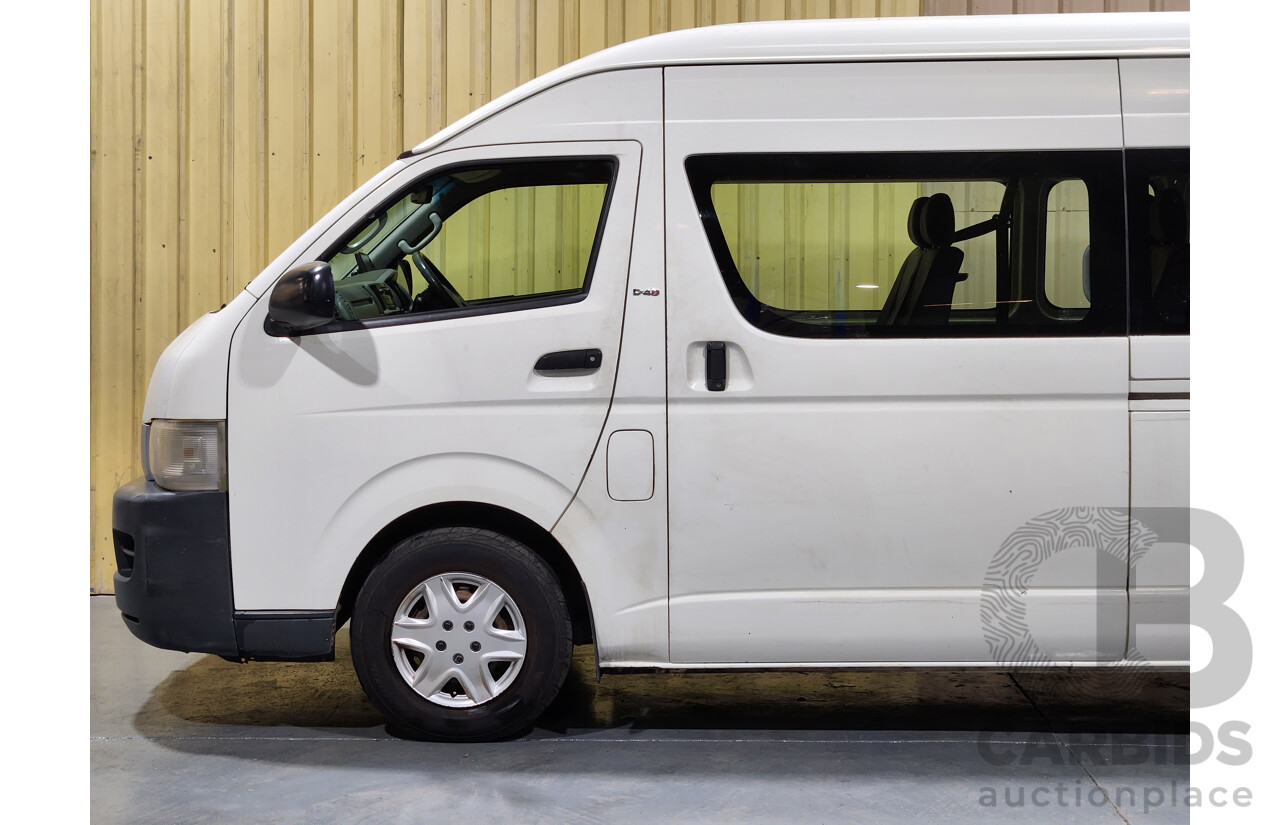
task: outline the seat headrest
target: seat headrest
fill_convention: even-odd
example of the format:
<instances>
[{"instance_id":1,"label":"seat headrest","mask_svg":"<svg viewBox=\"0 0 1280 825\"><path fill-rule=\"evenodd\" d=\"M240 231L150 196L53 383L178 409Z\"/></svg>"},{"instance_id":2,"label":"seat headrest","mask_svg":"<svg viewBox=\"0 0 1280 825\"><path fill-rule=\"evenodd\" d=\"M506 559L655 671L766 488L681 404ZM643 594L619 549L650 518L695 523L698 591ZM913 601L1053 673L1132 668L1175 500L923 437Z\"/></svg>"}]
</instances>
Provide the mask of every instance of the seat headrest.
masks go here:
<instances>
[{"instance_id":1,"label":"seat headrest","mask_svg":"<svg viewBox=\"0 0 1280 825\"><path fill-rule=\"evenodd\" d=\"M936 193L928 198L923 210L920 221L920 233L927 246L937 249L948 246L953 242L955 231L955 218L953 205L948 195L944 193Z\"/></svg>"},{"instance_id":2,"label":"seat headrest","mask_svg":"<svg viewBox=\"0 0 1280 825\"><path fill-rule=\"evenodd\" d=\"M927 197L920 197L914 200L910 208L909 215L907 221L907 229L909 240L918 247L926 246L921 234L920 227L921 217L928 199Z\"/></svg>"},{"instance_id":3,"label":"seat headrest","mask_svg":"<svg viewBox=\"0 0 1280 825\"><path fill-rule=\"evenodd\" d=\"M1187 242L1189 232L1189 220L1187 204L1180 193L1172 188L1160 191L1152 200L1150 215L1150 232L1155 245L1164 245Z\"/></svg>"}]
</instances>

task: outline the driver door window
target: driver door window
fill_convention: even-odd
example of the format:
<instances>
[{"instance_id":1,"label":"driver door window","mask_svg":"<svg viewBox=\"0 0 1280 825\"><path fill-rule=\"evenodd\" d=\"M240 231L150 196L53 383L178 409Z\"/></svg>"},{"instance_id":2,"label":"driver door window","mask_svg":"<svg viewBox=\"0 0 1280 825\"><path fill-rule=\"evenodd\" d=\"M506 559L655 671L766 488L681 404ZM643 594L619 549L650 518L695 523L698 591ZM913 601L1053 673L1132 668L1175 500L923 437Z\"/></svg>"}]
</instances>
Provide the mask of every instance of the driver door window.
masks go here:
<instances>
[{"instance_id":1,"label":"driver door window","mask_svg":"<svg viewBox=\"0 0 1280 825\"><path fill-rule=\"evenodd\" d=\"M612 158L541 161L516 161L442 169L419 180L366 220L329 255L337 292L338 329L378 319L410 320L405 317L448 310L450 315L516 309L581 300L587 291L616 167Z\"/></svg>"}]
</instances>

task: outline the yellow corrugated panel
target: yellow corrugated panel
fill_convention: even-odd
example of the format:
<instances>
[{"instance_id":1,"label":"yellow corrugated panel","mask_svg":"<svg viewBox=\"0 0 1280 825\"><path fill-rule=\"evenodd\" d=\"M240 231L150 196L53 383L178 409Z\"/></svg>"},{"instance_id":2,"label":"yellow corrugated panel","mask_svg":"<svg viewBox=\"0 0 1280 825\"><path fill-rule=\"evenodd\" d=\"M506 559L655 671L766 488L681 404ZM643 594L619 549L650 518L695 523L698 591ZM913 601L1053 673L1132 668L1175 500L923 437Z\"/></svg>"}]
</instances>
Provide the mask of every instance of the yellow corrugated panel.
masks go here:
<instances>
[{"instance_id":1,"label":"yellow corrugated panel","mask_svg":"<svg viewBox=\"0 0 1280 825\"><path fill-rule=\"evenodd\" d=\"M265 217L266 245L269 256L275 256L285 249L311 223L309 213L312 166L309 155L309 118L313 108L311 101L309 38L310 21L305 0L273 0L267 6L265 62L266 164L267 211ZM357 92L364 91L364 85L357 80ZM360 109L361 96L357 93L357 113Z\"/></svg>"},{"instance_id":2,"label":"yellow corrugated panel","mask_svg":"<svg viewBox=\"0 0 1280 825\"><path fill-rule=\"evenodd\" d=\"M355 143L355 85L356 67L354 45L354 29L356 22L353 5L349 2L333 3L328 13L314 15L311 28L312 44L311 80L314 104L311 108L311 150L312 156L311 197L316 215L322 214L337 204L351 192L355 183L354 171L347 162L353 155Z\"/></svg>"},{"instance_id":3,"label":"yellow corrugated panel","mask_svg":"<svg viewBox=\"0 0 1280 825\"><path fill-rule=\"evenodd\" d=\"M231 184L224 196L229 205L227 235L223 241L230 263L224 276L228 298L242 287L268 260L265 231L267 208L265 86L265 15L260 3L236 2L230 8L228 30L224 33L229 45L225 84L229 98L226 146L230 154L224 158L224 171ZM349 159L334 161L339 167Z\"/></svg>"},{"instance_id":4,"label":"yellow corrugated panel","mask_svg":"<svg viewBox=\"0 0 1280 825\"><path fill-rule=\"evenodd\" d=\"M111 499L114 489L134 475L135 431L134 400L145 388L135 390L133 368L135 241L136 134L134 111L138 96L134 88L134 5L124 2L94 3L96 26L92 39L93 93L91 191L91 445L91 588L96 592L110 592L114 563L111 534Z\"/></svg>"},{"instance_id":5,"label":"yellow corrugated panel","mask_svg":"<svg viewBox=\"0 0 1280 825\"><path fill-rule=\"evenodd\" d=\"M223 71L225 39L222 35L224 7L214 3L194 3L188 13L188 54L185 91L187 116L184 140L184 169L186 179L179 188L183 221L180 226L181 268L188 275L180 288L181 299L179 326L185 327L207 310L224 302L222 229L224 220L223 177L224 114Z\"/></svg>"},{"instance_id":6,"label":"yellow corrugated panel","mask_svg":"<svg viewBox=\"0 0 1280 825\"><path fill-rule=\"evenodd\" d=\"M180 245L180 190L191 180L183 160L182 134L187 112L183 84L188 68L186 61L185 9L178 3L144 3L143 38L138 44L143 70L140 101L143 125L138 180L141 197L135 203L135 211L140 205L141 233L137 239L141 259L134 264L134 280L138 305L135 317L133 357L135 394L132 400L133 421L139 420L146 386L159 355L179 331L180 293L191 280L184 271Z\"/></svg>"}]
</instances>

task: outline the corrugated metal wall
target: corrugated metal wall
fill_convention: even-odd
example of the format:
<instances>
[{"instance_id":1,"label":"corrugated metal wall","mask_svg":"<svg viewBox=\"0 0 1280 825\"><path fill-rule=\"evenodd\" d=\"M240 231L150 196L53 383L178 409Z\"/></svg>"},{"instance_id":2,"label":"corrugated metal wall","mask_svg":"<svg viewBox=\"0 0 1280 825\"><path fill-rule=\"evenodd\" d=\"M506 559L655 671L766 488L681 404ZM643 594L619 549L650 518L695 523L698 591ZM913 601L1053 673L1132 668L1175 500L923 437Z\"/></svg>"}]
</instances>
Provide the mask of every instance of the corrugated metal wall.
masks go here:
<instances>
[{"instance_id":1,"label":"corrugated metal wall","mask_svg":"<svg viewBox=\"0 0 1280 825\"><path fill-rule=\"evenodd\" d=\"M149 373L165 346L196 317L223 304L320 215L405 149L497 95L579 56L648 34L703 25L754 20L931 14L1186 9L1185 0L358 0L93 0L91 18L91 591L110 592L114 567L110 530L110 500L115 487L140 473L136 440Z\"/></svg>"}]
</instances>

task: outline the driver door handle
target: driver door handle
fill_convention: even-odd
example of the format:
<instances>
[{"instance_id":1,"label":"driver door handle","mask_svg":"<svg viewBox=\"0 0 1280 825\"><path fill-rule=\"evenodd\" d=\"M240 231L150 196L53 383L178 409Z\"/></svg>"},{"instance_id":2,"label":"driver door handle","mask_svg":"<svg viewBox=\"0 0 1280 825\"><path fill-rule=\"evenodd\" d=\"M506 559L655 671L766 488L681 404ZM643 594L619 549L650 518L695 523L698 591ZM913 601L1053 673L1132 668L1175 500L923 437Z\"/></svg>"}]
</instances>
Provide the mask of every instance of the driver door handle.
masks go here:
<instances>
[{"instance_id":1,"label":"driver door handle","mask_svg":"<svg viewBox=\"0 0 1280 825\"><path fill-rule=\"evenodd\" d=\"M582 349L556 352L545 354L539 358L534 367L535 371L542 372L562 372L566 371L581 372L593 372L598 370L602 363L602 353L600 349Z\"/></svg>"}]
</instances>

